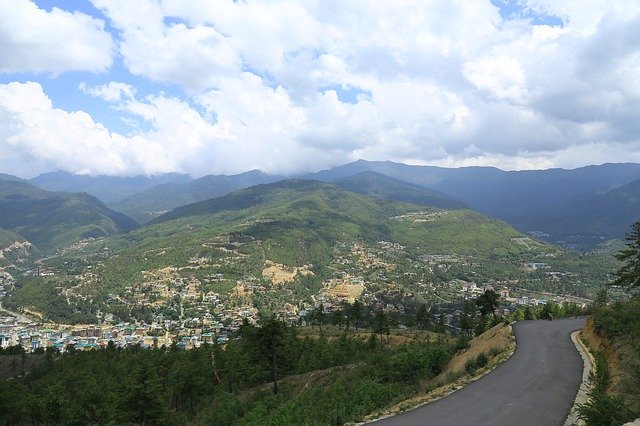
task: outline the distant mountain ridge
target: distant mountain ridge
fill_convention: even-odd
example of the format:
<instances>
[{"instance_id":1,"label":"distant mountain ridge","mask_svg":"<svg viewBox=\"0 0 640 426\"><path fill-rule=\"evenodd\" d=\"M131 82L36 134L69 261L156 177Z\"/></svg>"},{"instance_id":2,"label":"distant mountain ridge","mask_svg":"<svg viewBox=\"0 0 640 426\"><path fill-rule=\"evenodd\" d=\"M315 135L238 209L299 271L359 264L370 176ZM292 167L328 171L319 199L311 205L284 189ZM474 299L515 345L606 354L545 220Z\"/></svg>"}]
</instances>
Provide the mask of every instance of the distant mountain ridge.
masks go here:
<instances>
[{"instance_id":1,"label":"distant mountain ridge","mask_svg":"<svg viewBox=\"0 0 640 426\"><path fill-rule=\"evenodd\" d=\"M457 169L429 166L415 166L387 161L372 161L361 160L327 170L306 174L300 177L335 184L356 193L385 199L443 208L468 207L484 214L507 221L521 231L543 236L550 241L588 250L599 242L611 238L622 238L630 222L639 218L640 209L633 201L634 186L623 188L640 178L640 164L605 164L569 170L562 169L506 171L491 167L466 167ZM255 185L274 182L285 178L255 170L235 175L212 175L193 180L187 175L172 174L153 177L120 178L103 176L96 177L72 175L68 173L48 173L32 179L32 183L56 190L85 191L104 200L116 200L106 203L111 208L144 223L176 208L222 196L237 190ZM21 181L16 176L0 175L0 181Z\"/></svg>"},{"instance_id":2,"label":"distant mountain ridge","mask_svg":"<svg viewBox=\"0 0 640 426\"><path fill-rule=\"evenodd\" d=\"M18 234L42 249L53 249L89 237L101 237L133 229L138 226L132 219L108 208L96 198L85 193L48 192L27 182L15 181L0 181L0 227Z\"/></svg>"},{"instance_id":3,"label":"distant mountain ridge","mask_svg":"<svg viewBox=\"0 0 640 426\"><path fill-rule=\"evenodd\" d=\"M525 226L532 228L544 228L553 238L563 240L568 244L583 245L595 245L605 240L620 238L630 229L630 224L640 220L640 179L632 182L602 194L568 201L549 211L546 215L542 215Z\"/></svg>"},{"instance_id":4,"label":"distant mountain ridge","mask_svg":"<svg viewBox=\"0 0 640 426\"><path fill-rule=\"evenodd\" d=\"M404 181L441 191L469 205L472 209L507 221L523 232L538 231L549 234L549 240L564 240L564 236L555 234L557 216L551 215L551 211L569 209L576 202L594 198L630 183L640 178L640 164L629 163L589 166L571 170L557 169L517 171L505 171L491 167L470 167L455 169L427 166L413 166L387 161L383 162L359 160L336 168L305 175L308 178L331 182L367 171L372 171ZM602 233L596 238L581 239L577 247L587 249L593 247L594 243L608 237L621 238L620 227L616 227L617 231ZM607 209L620 209L617 205L598 203L599 214L593 209L582 207L583 211L589 211L596 215L605 213ZM580 232L581 221L569 228ZM608 202L615 202L612 197ZM625 223L624 228L631 224Z\"/></svg>"},{"instance_id":5,"label":"distant mountain ridge","mask_svg":"<svg viewBox=\"0 0 640 426\"><path fill-rule=\"evenodd\" d=\"M154 186L141 193L133 195L118 202L110 204L110 207L117 211L121 211L141 223L145 223L166 212L178 207L225 195L236 190L260 184L269 183L283 179L283 176L269 175L257 170L247 172L235 175L210 175L182 184L169 184Z\"/></svg>"},{"instance_id":6,"label":"distant mountain ridge","mask_svg":"<svg viewBox=\"0 0 640 426\"><path fill-rule=\"evenodd\" d=\"M349 177L339 179L333 182L336 185L351 192L382 199L440 208L445 209L461 209L467 207L463 202L456 200L450 196L439 191L432 190L426 187L409 183L372 171L365 171Z\"/></svg>"},{"instance_id":7,"label":"distant mountain ridge","mask_svg":"<svg viewBox=\"0 0 640 426\"><path fill-rule=\"evenodd\" d=\"M81 175L64 172L53 172L42 174L30 180L30 182L43 189L50 191L79 192L86 192L96 197L106 204L113 203L157 185L168 184L180 184L192 181L191 177L185 174L172 173L155 176L146 176L124 177L98 175L100 176Z\"/></svg>"}]
</instances>

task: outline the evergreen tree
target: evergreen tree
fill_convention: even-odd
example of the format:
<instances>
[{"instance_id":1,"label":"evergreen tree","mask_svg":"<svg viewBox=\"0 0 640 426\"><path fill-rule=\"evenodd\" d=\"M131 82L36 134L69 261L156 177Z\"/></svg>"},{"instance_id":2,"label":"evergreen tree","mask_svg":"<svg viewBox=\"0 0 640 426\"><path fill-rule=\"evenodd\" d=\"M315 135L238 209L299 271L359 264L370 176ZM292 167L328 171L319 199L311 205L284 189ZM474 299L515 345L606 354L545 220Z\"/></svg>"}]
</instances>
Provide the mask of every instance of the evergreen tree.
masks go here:
<instances>
[{"instance_id":1,"label":"evergreen tree","mask_svg":"<svg viewBox=\"0 0 640 426\"><path fill-rule=\"evenodd\" d=\"M143 424L157 424L162 422L166 414L163 399L164 392L161 379L158 374L154 366L146 357L141 356L126 386L123 396L120 413L124 422L131 422Z\"/></svg>"},{"instance_id":2,"label":"evergreen tree","mask_svg":"<svg viewBox=\"0 0 640 426\"><path fill-rule=\"evenodd\" d=\"M420 329L427 330L429 323L429 313L426 304L421 304L418 308L415 316L415 320L416 326Z\"/></svg>"},{"instance_id":3,"label":"evergreen tree","mask_svg":"<svg viewBox=\"0 0 640 426\"><path fill-rule=\"evenodd\" d=\"M487 290L476 299L476 304L479 308L480 312L483 317L494 312L499 306L498 300L500 296L493 290Z\"/></svg>"},{"instance_id":4,"label":"evergreen tree","mask_svg":"<svg viewBox=\"0 0 640 426\"><path fill-rule=\"evenodd\" d=\"M470 301L466 301L463 306L462 311L460 315L459 325L465 335L472 335L474 329L476 325L476 305Z\"/></svg>"},{"instance_id":5,"label":"evergreen tree","mask_svg":"<svg viewBox=\"0 0 640 426\"><path fill-rule=\"evenodd\" d=\"M285 358L285 351L289 338L290 330L287 324L273 316L261 319L260 327L255 327L248 325L243 325L242 336L246 341L259 362L265 362L269 371L271 381L273 384L273 394L279 393L278 381L279 377L279 369Z\"/></svg>"},{"instance_id":6,"label":"evergreen tree","mask_svg":"<svg viewBox=\"0 0 640 426\"><path fill-rule=\"evenodd\" d=\"M619 260L626 263L615 273L616 279L610 284L632 288L640 287L640 220L632 225L632 231L626 235L627 244L627 248L620 250L619 252L615 257Z\"/></svg>"},{"instance_id":7,"label":"evergreen tree","mask_svg":"<svg viewBox=\"0 0 640 426\"><path fill-rule=\"evenodd\" d=\"M374 333L382 334L383 333L390 334L390 325L389 318L382 309L375 312L373 319L373 329Z\"/></svg>"}]
</instances>

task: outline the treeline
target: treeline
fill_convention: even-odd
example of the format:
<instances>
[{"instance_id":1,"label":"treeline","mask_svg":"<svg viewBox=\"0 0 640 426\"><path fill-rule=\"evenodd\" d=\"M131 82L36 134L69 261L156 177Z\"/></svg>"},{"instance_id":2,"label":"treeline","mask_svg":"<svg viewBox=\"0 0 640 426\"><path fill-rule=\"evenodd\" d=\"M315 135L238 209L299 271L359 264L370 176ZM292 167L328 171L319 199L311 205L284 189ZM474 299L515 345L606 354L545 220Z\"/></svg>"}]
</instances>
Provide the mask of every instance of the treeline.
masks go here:
<instances>
[{"instance_id":1,"label":"treeline","mask_svg":"<svg viewBox=\"0 0 640 426\"><path fill-rule=\"evenodd\" d=\"M71 351L63 355L48 351L43 362L27 374L0 383L0 424L48 423L53 424L124 423L169 424L340 424L361 419L366 415L415 394L420 388L420 382L431 379L441 372L451 358L455 346L444 338L430 340L425 332L400 344L391 338L374 333L342 333L331 335L302 336L297 328L273 318L263 319L260 327L244 324L240 330L241 338L222 346L209 344L186 352L174 347L155 350L144 350L138 347L122 350L110 345L107 349L84 352Z\"/></svg>"}]
</instances>

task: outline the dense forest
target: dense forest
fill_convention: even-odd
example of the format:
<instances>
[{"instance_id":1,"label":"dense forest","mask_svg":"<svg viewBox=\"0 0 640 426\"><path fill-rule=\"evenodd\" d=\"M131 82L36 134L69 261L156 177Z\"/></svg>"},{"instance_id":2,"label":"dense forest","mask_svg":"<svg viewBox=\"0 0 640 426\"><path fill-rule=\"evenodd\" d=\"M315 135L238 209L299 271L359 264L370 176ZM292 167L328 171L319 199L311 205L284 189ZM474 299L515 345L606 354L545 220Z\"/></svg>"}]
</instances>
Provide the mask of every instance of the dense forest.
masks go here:
<instances>
[{"instance_id":1,"label":"dense forest","mask_svg":"<svg viewBox=\"0 0 640 426\"><path fill-rule=\"evenodd\" d=\"M340 424L361 419L366 414L399 401L419 391L421 381L431 379L441 372L456 349L455 342L443 336L436 338L426 333L419 333L402 344L384 334L369 333L367 338L345 332L335 335L301 336L296 328L272 318L263 321L261 328L246 324L241 329L241 338L224 345L207 345L184 352L176 347L143 350L137 347L121 350L112 345L104 350L81 352L71 351L63 355L48 351L42 357L43 361L29 373L0 383L0 424L44 423L61 424L114 423L180 424L191 423L224 424ZM13 368L21 369L17 361Z\"/></svg>"}]
</instances>

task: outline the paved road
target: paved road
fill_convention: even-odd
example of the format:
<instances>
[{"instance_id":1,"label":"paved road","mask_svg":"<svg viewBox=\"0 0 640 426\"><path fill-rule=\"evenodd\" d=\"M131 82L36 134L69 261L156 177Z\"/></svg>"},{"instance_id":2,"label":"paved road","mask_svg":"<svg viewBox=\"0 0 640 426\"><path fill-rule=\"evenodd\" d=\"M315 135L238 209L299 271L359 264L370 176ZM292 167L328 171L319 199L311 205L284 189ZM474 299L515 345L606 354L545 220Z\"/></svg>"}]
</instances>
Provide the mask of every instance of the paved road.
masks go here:
<instances>
[{"instance_id":1,"label":"paved road","mask_svg":"<svg viewBox=\"0 0 640 426\"><path fill-rule=\"evenodd\" d=\"M517 346L513 356L489 374L447 397L406 413L375 422L375 426L400 425L475 425L562 425L571 408L581 382L583 362L570 337L570 333L583 327L584 319L548 321L525 321L514 324Z\"/></svg>"}]
</instances>

